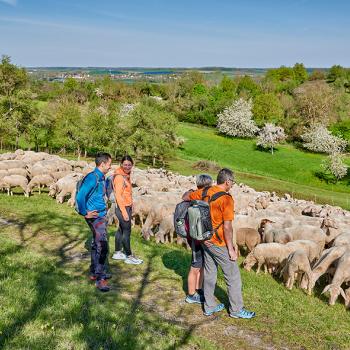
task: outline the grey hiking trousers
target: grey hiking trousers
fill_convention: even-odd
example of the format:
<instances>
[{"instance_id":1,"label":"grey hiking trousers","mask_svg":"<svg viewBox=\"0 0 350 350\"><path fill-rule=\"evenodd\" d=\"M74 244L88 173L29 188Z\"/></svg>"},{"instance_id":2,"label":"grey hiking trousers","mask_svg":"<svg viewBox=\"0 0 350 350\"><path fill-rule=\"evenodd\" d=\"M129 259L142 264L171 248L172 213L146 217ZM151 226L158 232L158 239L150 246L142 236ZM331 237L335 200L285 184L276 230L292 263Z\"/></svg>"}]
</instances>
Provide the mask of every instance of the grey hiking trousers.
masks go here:
<instances>
[{"instance_id":1,"label":"grey hiking trousers","mask_svg":"<svg viewBox=\"0 0 350 350\"><path fill-rule=\"evenodd\" d=\"M204 254L204 277L203 286L205 299L204 308L205 312L211 312L217 306L217 302L214 296L215 287L217 279L217 269L218 265L221 267L227 287L229 302L229 312L231 313L238 312L243 306L243 301L241 288L242 288L240 272L236 261L230 261L228 251L226 246L222 247L214 245L208 247L203 244Z\"/></svg>"}]
</instances>

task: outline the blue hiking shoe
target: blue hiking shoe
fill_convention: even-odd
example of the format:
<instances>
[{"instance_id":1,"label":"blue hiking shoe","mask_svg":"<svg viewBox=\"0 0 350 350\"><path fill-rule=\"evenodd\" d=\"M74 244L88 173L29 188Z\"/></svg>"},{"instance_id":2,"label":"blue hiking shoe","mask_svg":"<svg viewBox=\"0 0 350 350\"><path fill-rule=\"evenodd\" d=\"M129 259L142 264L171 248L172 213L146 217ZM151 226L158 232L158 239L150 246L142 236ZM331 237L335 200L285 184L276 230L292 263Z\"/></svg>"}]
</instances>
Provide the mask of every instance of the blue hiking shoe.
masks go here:
<instances>
[{"instance_id":1,"label":"blue hiking shoe","mask_svg":"<svg viewBox=\"0 0 350 350\"><path fill-rule=\"evenodd\" d=\"M204 296L201 295L196 292L192 295L187 295L185 302L192 304L197 303L195 304L200 304L204 303Z\"/></svg>"},{"instance_id":2,"label":"blue hiking shoe","mask_svg":"<svg viewBox=\"0 0 350 350\"><path fill-rule=\"evenodd\" d=\"M211 311L205 311L203 314L206 316L210 316L214 314L215 313L222 311L224 308L224 304L221 303L219 304Z\"/></svg>"},{"instance_id":3,"label":"blue hiking shoe","mask_svg":"<svg viewBox=\"0 0 350 350\"><path fill-rule=\"evenodd\" d=\"M239 318L246 319L250 319L254 317L255 317L256 313L251 311L245 310L247 309L242 308L239 312L233 313L232 313L229 315L230 317L238 319Z\"/></svg>"}]
</instances>

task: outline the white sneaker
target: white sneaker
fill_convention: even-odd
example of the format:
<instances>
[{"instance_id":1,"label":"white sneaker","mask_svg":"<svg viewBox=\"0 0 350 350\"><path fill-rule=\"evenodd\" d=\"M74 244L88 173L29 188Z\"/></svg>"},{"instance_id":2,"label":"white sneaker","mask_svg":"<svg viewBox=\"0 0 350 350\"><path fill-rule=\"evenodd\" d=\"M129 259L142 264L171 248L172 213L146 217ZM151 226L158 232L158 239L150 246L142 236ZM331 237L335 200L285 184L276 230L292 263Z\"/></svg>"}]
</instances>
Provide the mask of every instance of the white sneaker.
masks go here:
<instances>
[{"instance_id":1,"label":"white sneaker","mask_svg":"<svg viewBox=\"0 0 350 350\"><path fill-rule=\"evenodd\" d=\"M136 265L144 263L142 262L144 261L131 255L129 256L123 261L127 264L132 264Z\"/></svg>"},{"instance_id":2,"label":"white sneaker","mask_svg":"<svg viewBox=\"0 0 350 350\"><path fill-rule=\"evenodd\" d=\"M117 260L123 260L127 259L127 256L121 251L117 251L113 254L112 259Z\"/></svg>"}]
</instances>

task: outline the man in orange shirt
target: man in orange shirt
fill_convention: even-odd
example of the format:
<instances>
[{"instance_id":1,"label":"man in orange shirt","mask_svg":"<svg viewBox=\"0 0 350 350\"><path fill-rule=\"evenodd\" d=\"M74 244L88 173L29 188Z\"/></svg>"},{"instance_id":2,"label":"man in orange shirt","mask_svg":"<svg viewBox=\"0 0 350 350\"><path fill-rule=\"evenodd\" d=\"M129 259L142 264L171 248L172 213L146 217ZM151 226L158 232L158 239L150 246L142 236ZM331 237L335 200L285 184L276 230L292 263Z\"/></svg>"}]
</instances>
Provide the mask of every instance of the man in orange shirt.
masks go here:
<instances>
[{"instance_id":1,"label":"man in orange shirt","mask_svg":"<svg viewBox=\"0 0 350 350\"><path fill-rule=\"evenodd\" d=\"M241 287L241 278L239 269L236 261L237 255L233 245L233 237L232 222L234 218L234 203L233 199L228 193L234 183L233 173L230 169L224 168L219 171L217 178L217 185L213 186L208 189L204 200L209 201L212 196L219 192L227 192L227 195L221 196L210 204L210 214L214 233L211 239L203 242L204 256L204 281L203 285L205 301L204 306L204 315L209 316L224 309L224 305L216 302L214 294L217 277L217 266L219 265L222 269L227 287L230 306L229 311L230 317L250 319L255 316L255 312L248 311L243 308L243 301ZM183 197L183 200L203 200L203 188L192 192L186 192Z\"/></svg>"}]
</instances>

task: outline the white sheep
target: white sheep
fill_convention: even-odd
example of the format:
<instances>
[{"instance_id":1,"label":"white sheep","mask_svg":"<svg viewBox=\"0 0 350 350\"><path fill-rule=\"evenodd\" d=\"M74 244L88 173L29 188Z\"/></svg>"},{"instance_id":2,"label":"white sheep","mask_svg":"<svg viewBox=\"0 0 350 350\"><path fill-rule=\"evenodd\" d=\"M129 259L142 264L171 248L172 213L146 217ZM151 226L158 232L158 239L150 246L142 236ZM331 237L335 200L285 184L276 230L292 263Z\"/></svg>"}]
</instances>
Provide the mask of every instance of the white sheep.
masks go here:
<instances>
[{"instance_id":1,"label":"white sheep","mask_svg":"<svg viewBox=\"0 0 350 350\"><path fill-rule=\"evenodd\" d=\"M12 188L16 187L20 187L23 191L25 196L27 197L28 195L27 191L28 181L26 177L19 175L9 175L11 176L6 176L1 179L0 180L0 188L4 188L8 190L8 195L13 195Z\"/></svg>"},{"instance_id":2,"label":"white sheep","mask_svg":"<svg viewBox=\"0 0 350 350\"><path fill-rule=\"evenodd\" d=\"M39 193L40 195L41 193L41 189L45 187L50 187L54 181L54 180L50 175L44 174L46 175L37 175L32 178L28 185L27 191L30 195L33 190L33 188L38 187Z\"/></svg>"},{"instance_id":3,"label":"white sheep","mask_svg":"<svg viewBox=\"0 0 350 350\"><path fill-rule=\"evenodd\" d=\"M305 274L309 282L308 285L308 294L311 294L310 282L311 280L311 269L309 260L307 255L305 251L301 249L298 249L290 254L287 259L286 263L281 272L283 276L286 287L291 290L293 287L296 276L297 280L301 281L302 276Z\"/></svg>"}]
</instances>

